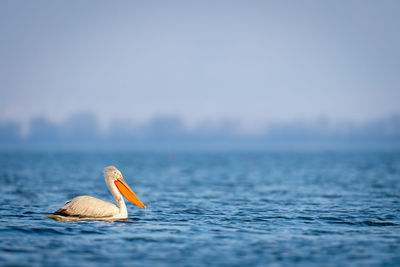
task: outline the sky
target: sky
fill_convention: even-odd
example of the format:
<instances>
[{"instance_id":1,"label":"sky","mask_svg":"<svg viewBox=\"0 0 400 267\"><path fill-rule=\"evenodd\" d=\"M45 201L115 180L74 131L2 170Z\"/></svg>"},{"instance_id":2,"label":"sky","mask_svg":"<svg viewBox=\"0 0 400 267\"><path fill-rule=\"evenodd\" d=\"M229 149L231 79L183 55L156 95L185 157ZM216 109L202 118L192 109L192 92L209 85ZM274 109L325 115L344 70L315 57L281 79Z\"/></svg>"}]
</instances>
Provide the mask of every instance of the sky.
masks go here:
<instances>
[{"instance_id":1,"label":"sky","mask_svg":"<svg viewBox=\"0 0 400 267\"><path fill-rule=\"evenodd\" d=\"M56 122L62 121L74 114L81 112L94 113L103 124L118 119L143 121L159 115L178 115L190 124L207 119L216 120L230 118L256 125L260 122L318 118L322 116L335 120L367 120L400 113L400 15L400 1L379 1L174 1L18 1L2 0L0 6L0 118L25 122L36 116L44 116Z\"/></svg>"}]
</instances>

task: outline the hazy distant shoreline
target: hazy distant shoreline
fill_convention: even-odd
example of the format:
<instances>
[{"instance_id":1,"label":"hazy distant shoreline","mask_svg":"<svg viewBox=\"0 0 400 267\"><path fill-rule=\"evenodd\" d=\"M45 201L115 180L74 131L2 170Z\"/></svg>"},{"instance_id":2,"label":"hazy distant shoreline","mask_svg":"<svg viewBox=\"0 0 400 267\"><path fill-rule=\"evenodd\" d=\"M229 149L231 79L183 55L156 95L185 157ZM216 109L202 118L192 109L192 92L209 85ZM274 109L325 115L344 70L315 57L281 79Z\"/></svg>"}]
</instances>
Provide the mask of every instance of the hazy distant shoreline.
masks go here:
<instances>
[{"instance_id":1,"label":"hazy distant shoreline","mask_svg":"<svg viewBox=\"0 0 400 267\"><path fill-rule=\"evenodd\" d=\"M223 122L204 124L190 129L185 125L180 117L170 116L163 116L154 118L142 124L121 123L117 125L111 124L106 131L101 131L95 115L85 114L80 116L76 115L61 124L54 123L43 117L31 119L27 133L23 134L21 124L15 121L0 121L0 149L4 150L13 149L109 149L152 150L252 150L304 150L327 149L331 150L340 149L381 149L388 150L400 148L400 116L395 115L361 124L350 123L332 124L328 120L311 122L296 121L296 122L266 125L264 130L257 133L246 133L240 132L240 124Z\"/></svg>"}]
</instances>

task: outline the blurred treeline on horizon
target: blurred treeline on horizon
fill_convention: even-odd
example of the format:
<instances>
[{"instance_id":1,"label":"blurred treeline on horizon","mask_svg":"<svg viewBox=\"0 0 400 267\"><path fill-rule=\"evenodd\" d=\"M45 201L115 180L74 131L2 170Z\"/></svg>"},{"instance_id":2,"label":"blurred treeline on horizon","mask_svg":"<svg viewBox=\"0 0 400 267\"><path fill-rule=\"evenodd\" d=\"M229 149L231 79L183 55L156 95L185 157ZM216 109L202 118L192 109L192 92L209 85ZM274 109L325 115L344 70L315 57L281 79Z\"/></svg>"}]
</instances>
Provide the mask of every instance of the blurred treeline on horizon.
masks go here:
<instances>
[{"instance_id":1,"label":"blurred treeline on horizon","mask_svg":"<svg viewBox=\"0 0 400 267\"><path fill-rule=\"evenodd\" d=\"M400 148L400 115L394 115L361 123L349 122L334 123L328 119L321 118L313 121L297 121L274 123L267 123L257 131L253 132L245 131L239 120L204 121L193 126L188 126L180 116L158 116L141 123L136 123L120 120L113 121L105 128L101 126L96 116L90 113L78 113L71 116L61 123L55 123L44 117L37 117L30 120L28 126L24 128L22 123L10 120L0 120L0 149L81 148L126 148L130 149L163 148L241 148L245 149L294 148L390 148L396 149Z\"/></svg>"}]
</instances>

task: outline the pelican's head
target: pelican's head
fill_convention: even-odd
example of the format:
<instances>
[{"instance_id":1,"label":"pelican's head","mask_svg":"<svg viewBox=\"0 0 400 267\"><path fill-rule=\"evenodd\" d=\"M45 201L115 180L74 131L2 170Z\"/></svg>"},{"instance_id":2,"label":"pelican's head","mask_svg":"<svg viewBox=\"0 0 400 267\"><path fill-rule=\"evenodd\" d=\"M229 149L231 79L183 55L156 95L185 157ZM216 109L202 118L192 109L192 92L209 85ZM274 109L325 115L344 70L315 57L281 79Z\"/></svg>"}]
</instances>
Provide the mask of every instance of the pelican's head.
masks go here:
<instances>
[{"instance_id":1,"label":"pelican's head","mask_svg":"<svg viewBox=\"0 0 400 267\"><path fill-rule=\"evenodd\" d=\"M133 191L127 184L124 179L121 173L118 169L113 166L109 166L104 169L104 173L105 179L106 181L109 186L113 184L115 185L122 195L124 195L127 200L140 207L145 208L147 207L140 201L140 200Z\"/></svg>"}]
</instances>

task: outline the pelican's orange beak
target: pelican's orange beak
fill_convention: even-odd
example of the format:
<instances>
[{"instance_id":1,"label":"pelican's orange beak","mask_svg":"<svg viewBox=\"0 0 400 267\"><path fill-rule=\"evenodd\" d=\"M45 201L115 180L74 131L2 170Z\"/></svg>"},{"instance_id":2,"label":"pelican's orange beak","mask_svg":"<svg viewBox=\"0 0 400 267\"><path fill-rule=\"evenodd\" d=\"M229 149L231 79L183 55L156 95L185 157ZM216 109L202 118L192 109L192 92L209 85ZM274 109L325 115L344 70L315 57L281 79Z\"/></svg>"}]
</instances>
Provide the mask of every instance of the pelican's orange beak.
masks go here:
<instances>
[{"instance_id":1,"label":"pelican's orange beak","mask_svg":"<svg viewBox=\"0 0 400 267\"><path fill-rule=\"evenodd\" d=\"M126 183L122 178L114 181L114 182L119 191L124 195L127 200L136 205L143 208L147 208L146 207L140 200L133 191Z\"/></svg>"}]
</instances>

